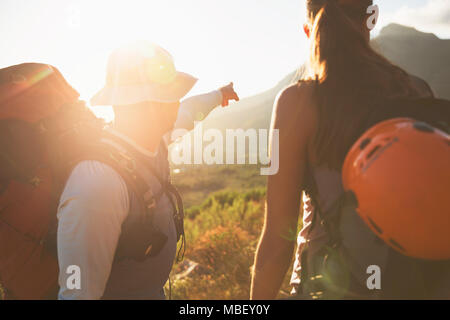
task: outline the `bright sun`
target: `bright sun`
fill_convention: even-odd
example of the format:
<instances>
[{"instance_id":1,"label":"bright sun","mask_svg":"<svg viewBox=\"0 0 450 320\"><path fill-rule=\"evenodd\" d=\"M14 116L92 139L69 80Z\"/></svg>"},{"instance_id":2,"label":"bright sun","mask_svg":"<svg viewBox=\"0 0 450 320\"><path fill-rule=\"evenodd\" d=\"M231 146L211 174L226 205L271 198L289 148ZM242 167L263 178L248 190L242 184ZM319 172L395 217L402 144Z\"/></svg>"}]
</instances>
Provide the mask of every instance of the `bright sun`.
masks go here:
<instances>
[{"instance_id":1,"label":"bright sun","mask_svg":"<svg viewBox=\"0 0 450 320\"><path fill-rule=\"evenodd\" d=\"M103 0L92 2L75 2L67 7L67 27L90 47L96 49L89 52L89 59L83 59L83 70L68 70L67 74L73 75L71 81L81 94L81 99L85 100L94 113L108 122L114 121L114 114L110 106L90 107L89 102L90 98L104 85L107 59L112 50L124 44L128 44L138 40L147 40L161 44L167 43L170 45L172 39L176 39L176 25L177 17L166 1L150 1L126 4ZM85 56L86 46L72 52L72 56L66 58L71 61ZM86 68L90 70L89 77L84 76ZM167 16L173 17L172 21L168 21ZM189 57L184 56L185 61L189 61Z\"/></svg>"}]
</instances>

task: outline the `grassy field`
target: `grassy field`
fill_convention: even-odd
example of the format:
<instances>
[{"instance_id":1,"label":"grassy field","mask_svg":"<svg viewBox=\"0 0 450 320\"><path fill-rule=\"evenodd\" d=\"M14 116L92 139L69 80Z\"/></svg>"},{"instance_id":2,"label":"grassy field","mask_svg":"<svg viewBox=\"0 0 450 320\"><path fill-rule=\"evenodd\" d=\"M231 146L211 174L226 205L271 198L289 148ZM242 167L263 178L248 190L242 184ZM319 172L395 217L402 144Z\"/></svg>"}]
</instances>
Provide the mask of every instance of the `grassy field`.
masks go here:
<instances>
[{"instance_id":1,"label":"grassy field","mask_svg":"<svg viewBox=\"0 0 450 320\"><path fill-rule=\"evenodd\" d=\"M172 299L249 299L251 269L257 244L263 224L266 188L266 177L260 176L258 168L251 166L193 166L184 168L177 174L173 175L173 181L180 191L185 199L186 214L185 224L187 247L184 262L175 265L171 275L171 289ZM286 296L290 289L288 283L290 272L288 272L279 297ZM167 283L166 292L170 288ZM190 267L195 271L189 272Z\"/></svg>"},{"instance_id":2,"label":"grassy field","mask_svg":"<svg viewBox=\"0 0 450 320\"><path fill-rule=\"evenodd\" d=\"M172 181L177 187L183 197L185 208L201 205L206 199L211 194L218 191L231 190L239 192L245 191L254 188L265 187L266 183L266 177L261 175L258 167L254 165L213 165L209 166L203 165L190 165L186 166L178 167L179 173L172 174Z\"/></svg>"}]
</instances>

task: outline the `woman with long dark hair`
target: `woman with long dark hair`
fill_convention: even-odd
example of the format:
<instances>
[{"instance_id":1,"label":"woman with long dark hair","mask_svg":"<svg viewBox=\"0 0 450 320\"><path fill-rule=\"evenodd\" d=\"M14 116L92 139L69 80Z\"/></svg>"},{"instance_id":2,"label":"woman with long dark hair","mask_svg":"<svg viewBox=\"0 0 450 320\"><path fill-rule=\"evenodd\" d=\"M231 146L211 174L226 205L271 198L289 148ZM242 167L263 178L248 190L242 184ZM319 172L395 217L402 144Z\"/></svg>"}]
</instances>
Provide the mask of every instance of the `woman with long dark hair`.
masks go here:
<instances>
[{"instance_id":1,"label":"woman with long dark hair","mask_svg":"<svg viewBox=\"0 0 450 320\"><path fill-rule=\"evenodd\" d=\"M251 299L272 299L276 297L293 257L300 204L303 203L303 228L298 237L298 245L291 282L294 286L293 292L302 298L390 298L390 296L376 295L377 290L368 290L363 279L354 279L352 272L341 272L342 265L351 265L349 261L334 264L331 258L333 248L326 248L329 235L325 226L316 212L319 206L325 213L342 192L341 168L348 150L364 130L365 120L380 98L413 97L433 97L431 89L424 81L409 75L372 49L369 42L370 32L367 21L371 17L366 8L374 4L368 0L307 0L307 22L304 26L304 30L311 43L311 50L306 75L297 83L283 90L276 100L271 129L279 129L279 172L268 177L267 208L264 227L256 255L251 292ZM358 250L377 256L377 252L366 252L372 248L361 246ZM328 275L321 267L327 259L332 262L328 264ZM318 266L319 272L312 272L310 266ZM364 266L361 276L369 277ZM333 279L333 271L338 275Z\"/></svg>"}]
</instances>

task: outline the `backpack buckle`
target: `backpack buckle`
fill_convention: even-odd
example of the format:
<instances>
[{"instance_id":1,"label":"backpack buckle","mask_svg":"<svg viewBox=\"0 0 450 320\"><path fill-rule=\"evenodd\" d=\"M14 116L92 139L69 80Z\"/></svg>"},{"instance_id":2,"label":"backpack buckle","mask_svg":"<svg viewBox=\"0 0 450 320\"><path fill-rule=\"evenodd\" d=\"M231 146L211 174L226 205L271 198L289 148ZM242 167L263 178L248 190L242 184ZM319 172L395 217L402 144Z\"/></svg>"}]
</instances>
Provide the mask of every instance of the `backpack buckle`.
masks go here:
<instances>
[{"instance_id":1,"label":"backpack buckle","mask_svg":"<svg viewBox=\"0 0 450 320\"><path fill-rule=\"evenodd\" d=\"M118 151L117 154L121 158L116 157L113 152L109 152L110 157L116 162L123 168L127 171L133 175L136 170L136 163L134 159L126 154L122 152Z\"/></svg>"},{"instance_id":2,"label":"backpack buckle","mask_svg":"<svg viewBox=\"0 0 450 320\"><path fill-rule=\"evenodd\" d=\"M42 181L38 176L35 176L31 178L28 181L28 183L32 185L35 189L36 188L40 185Z\"/></svg>"},{"instance_id":3,"label":"backpack buckle","mask_svg":"<svg viewBox=\"0 0 450 320\"><path fill-rule=\"evenodd\" d=\"M148 191L144 193L144 199L145 205L147 209L152 209L156 207L156 201L152 191L149 189Z\"/></svg>"}]
</instances>

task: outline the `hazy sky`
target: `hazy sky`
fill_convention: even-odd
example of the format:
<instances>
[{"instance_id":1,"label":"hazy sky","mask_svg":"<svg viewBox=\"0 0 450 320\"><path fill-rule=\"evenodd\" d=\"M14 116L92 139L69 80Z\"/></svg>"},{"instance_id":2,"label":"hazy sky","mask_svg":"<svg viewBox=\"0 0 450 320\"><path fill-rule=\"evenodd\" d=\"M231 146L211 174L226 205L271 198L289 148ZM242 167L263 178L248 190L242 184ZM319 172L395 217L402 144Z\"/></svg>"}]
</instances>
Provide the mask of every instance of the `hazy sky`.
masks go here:
<instances>
[{"instance_id":1,"label":"hazy sky","mask_svg":"<svg viewBox=\"0 0 450 320\"><path fill-rule=\"evenodd\" d=\"M307 43L301 29L305 14L304 0L149 0L145 1L79 0L62 1L58 0L0 0L0 67L28 61L46 62L57 66L71 83L87 101L103 84L106 61L110 51L119 45L138 39L146 39L158 43L173 54L178 69L192 74L200 79L192 93L213 89L232 80L241 96L248 96L271 87L284 76L302 63L305 57ZM450 0L374 0L380 7L380 22L375 34L381 26L393 21L414 26L420 30L437 33L440 37L450 37Z\"/></svg>"}]
</instances>

